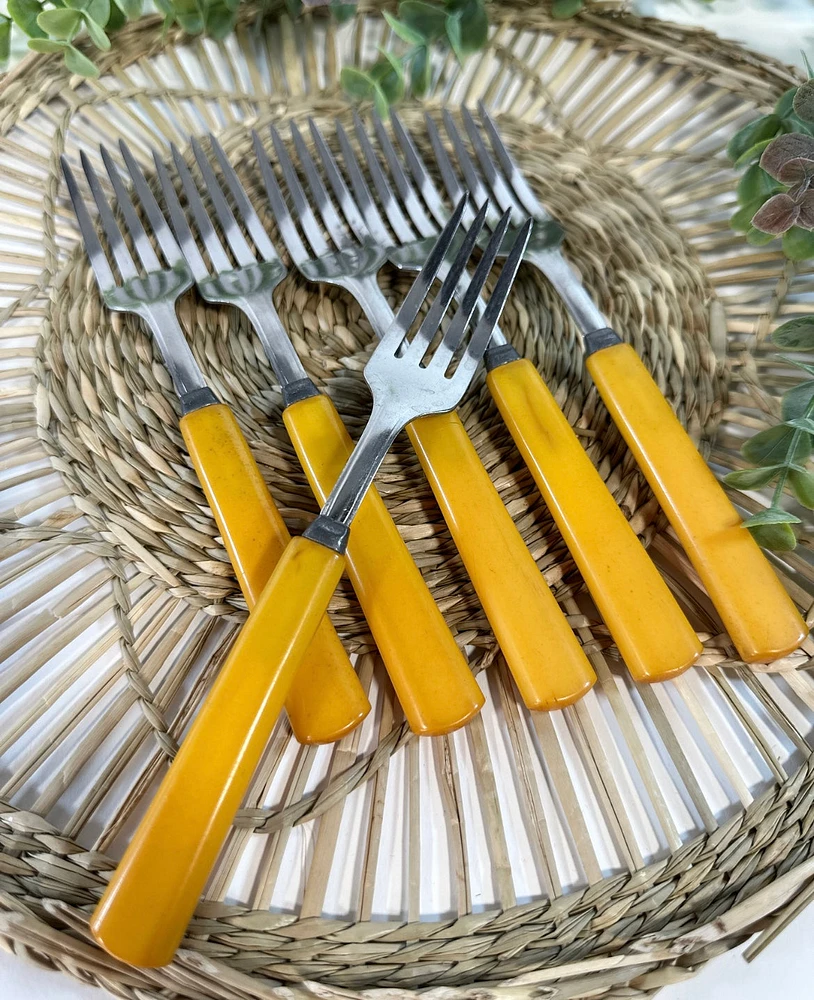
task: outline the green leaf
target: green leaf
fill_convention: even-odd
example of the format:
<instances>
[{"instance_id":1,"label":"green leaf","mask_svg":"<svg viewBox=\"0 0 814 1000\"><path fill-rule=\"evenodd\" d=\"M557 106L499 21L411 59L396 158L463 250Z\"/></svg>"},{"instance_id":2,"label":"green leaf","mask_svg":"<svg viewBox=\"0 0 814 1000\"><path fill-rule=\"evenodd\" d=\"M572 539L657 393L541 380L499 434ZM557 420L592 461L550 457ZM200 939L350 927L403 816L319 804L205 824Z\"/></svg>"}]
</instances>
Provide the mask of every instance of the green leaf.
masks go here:
<instances>
[{"instance_id":1,"label":"green leaf","mask_svg":"<svg viewBox=\"0 0 814 1000\"><path fill-rule=\"evenodd\" d=\"M811 443L806 434L800 434L792 454L790 450L795 431L783 425L778 425L759 432L743 445L741 451L745 458L755 465L787 464L805 460L811 452Z\"/></svg>"},{"instance_id":2,"label":"green leaf","mask_svg":"<svg viewBox=\"0 0 814 1000\"><path fill-rule=\"evenodd\" d=\"M383 120L387 117L389 110L389 102L387 97L379 85L374 84L373 95L374 106L377 113Z\"/></svg>"},{"instance_id":3,"label":"green leaf","mask_svg":"<svg viewBox=\"0 0 814 1000\"><path fill-rule=\"evenodd\" d=\"M793 109L796 116L802 120L809 123L814 122L814 81L809 80L798 88L793 100Z\"/></svg>"},{"instance_id":4,"label":"green leaf","mask_svg":"<svg viewBox=\"0 0 814 1000\"><path fill-rule=\"evenodd\" d=\"M446 22L446 32L449 43L459 63L462 64L465 60L465 53L463 52L461 14L457 13L448 16Z\"/></svg>"},{"instance_id":5,"label":"green leaf","mask_svg":"<svg viewBox=\"0 0 814 1000\"><path fill-rule=\"evenodd\" d=\"M757 162L749 166L741 178L737 188L737 194L740 205L745 206L759 201L758 208L770 195L783 190L783 186L762 169Z\"/></svg>"},{"instance_id":6,"label":"green leaf","mask_svg":"<svg viewBox=\"0 0 814 1000\"><path fill-rule=\"evenodd\" d=\"M775 551L790 551L796 548L797 540L793 530L789 524L781 523L768 525L757 525L748 529L757 543L764 548Z\"/></svg>"},{"instance_id":7,"label":"green leaf","mask_svg":"<svg viewBox=\"0 0 814 1000\"><path fill-rule=\"evenodd\" d=\"M32 38L28 42L28 48L36 52L49 54L63 51L69 47L68 41L51 39L43 37Z\"/></svg>"},{"instance_id":8,"label":"green leaf","mask_svg":"<svg viewBox=\"0 0 814 1000\"><path fill-rule=\"evenodd\" d=\"M734 166L738 168L755 160L758 160L763 152L773 140L774 136L761 141L750 147L735 160Z\"/></svg>"},{"instance_id":9,"label":"green leaf","mask_svg":"<svg viewBox=\"0 0 814 1000\"><path fill-rule=\"evenodd\" d=\"M572 17L578 13L584 6L584 0L553 0L551 11L554 18L559 19L567 19Z\"/></svg>"},{"instance_id":10,"label":"green leaf","mask_svg":"<svg viewBox=\"0 0 814 1000\"><path fill-rule=\"evenodd\" d=\"M127 20L136 20L141 16L143 8L142 0L115 0L115 6L126 16Z\"/></svg>"},{"instance_id":11,"label":"green leaf","mask_svg":"<svg viewBox=\"0 0 814 1000\"><path fill-rule=\"evenodd\" d=\"M303 8L303 4L302 0L286 0L286 8L288 13L291 18L297 18L301 13Z\"/></svg>"},{"instance_id":12,"label":"green leaf","mask_svg":"<svg viewBox=\"0 0 814 1000\"><path fill-rule=\"evenodd\" d=\"M777 357L784 362L805 372L811 376L814 376L814 366L790 356L781 355Z\"/></svg>"},{"instance_id":13,"label":"green leaf","mask_svg":"<svg viewBox=\"0 0 814 1000\"><path fill-rule=\"evenodd\" d=\"M445 36L447 13L443 8L420 0L404 0L399 5L398 12L400 21L427 40L434 40Z\"/></svg>"},{"instance_id":14,"label":"green leaf","mask_svg":"<svg viewBox=\"0 0 814 1000\"><path fill-rule=\"evenodd\" d=\"M792 87L785 92L777 101L774 111L777 116L782 119L788 117L793 111L793 103L794 97L797 91L797 87Z\"/></svg>"},{"instance_id":15,"label":"green leaf","mask_svg":"<svg viewBox=\"0 0 814 1000\"><path fill-rule=\"evenodd\" d=\"M814 475L810 472L806 471L792 470L789 474L788 481L793 493L801 504L809 509L814 509Z\"/></svg>"},{"instance_id":16,"label":"green leaf","mask_svg":"<svg viewBox=\"0 0 814 1000\"><path fill-rule=\"evenodd\" d=\"M757 199L744 205L735 212L730 219L730 225L733 230L746 233L752 228L751 220L763 203L762 199Z\"/></svg>"},{"instance_id":17,"label":"green leaf","mask_svg":"<svg viewBox=\"0 0 814 1000\"><path fill-rule=\"evenodd\" d=\"M746 232L746 239L749 244L755 246L764 246L778 238L777 234L766 233L756 228L750 224L749 228Z\"/></svg>"},{"instance_id":18,"label":"green leaf","mask_svg":"<svg viewBox=\"0 0 814 1000\"><path fill-rule=\"evenodd\" d=\"M482 0L469 0L462 9L460 27L460 48L463 55L467 56L484 48L487 42L489 26L487 14Z\"/></svg>"},{"instance_id":19,"label":"green leaf","mask_svg":"<svg viewBox=\"0 0 814 1000\"><path fill-rule=\"evenodd\" d=\"M410 80L412 95L418 98L424 97L430 88L432 76L432 67L428 47L422 46L416 50L412 60Z\"/></svg>"},{"instance_id":20,"label":"green leaf","mask_svg":"<svg viewBox=\"0 0 814 1000\"><path fill-rule=\"evenodd\" d=\"M164 26L164 30L174 22L175 8L172 0L153 0L159 12L164 14L166 19Z\"/></svg>"},{"instance_id":21,"label":"green leaf","mask_svg":"<svg viewBox=\"0 0 814 1000\"><path fill-rule=\"evenodd\" d=\"M748 518L743 522L746 527L750 527L758 525L789 523L802 523L800 518L778 507L771 507Z\"/></svg>"},{"instance_id":22,"label":"green leaf","mask_svg":"<svg viewBox=\"0 0 814 1000\"><path fill-rule=\"evenodd\" d=\"M214 3L207 7L205 29L208 34L217 39L225 38L233 30L236 20L236 12L223 3Z\"/></svg>"},{"instance_id":23,"label":"green leaf","mask_svg":"<svg viewBox=\"0 0 814 1000\"><path fill-rule=\"evenodd\" d=\"M785 322L772 333L772 341L777 345L783 348L795 350L809 350L814 349L814 315L801 317Z\"/></svg>"},{"instance_id":24,"label":"green leaf","mask_svg":"<svg viewBox=\"0 0 814 1000\"><path fill-rule=\"evenodd\" d=\"M405 89L404 68L402 61L393 54L381 48L382 59L375 64L368 73L370 77L381 91L387 103L384 112L386 117L389 106L398 102L403 98Z\"/></svg>"},{"instance_id":25,"label":"green leaf","mask_svg":"<svg viewBox=\"0 0 814 1000\"><path fill-rule=\"evenodd\" d=\"M65 0L65 7L79 11L98 24L103 27L108 21L110 14L110 0Z\"/></svg>"},{"instance_id":26,"label":"green leaf","mask_svg":"<svg viewBox=\"0 0 814 1000\"><path fill-rule=\"evenodd\" d=\"M783 250L788 258L795 261L805 260L814 257L814 231L806 230L795 226L783 235Z\"/></svg>"},{"instance_id":27,"label":"green leaf","mask_svg":"<svg viewBox=\"0 0 814 1000\"><path fill-rule=\"evenodd\" d=\"M724 477L724 483L740 490L758 489L769 484L785 466L781 465L774 465L763 468L747 469L731 472Z\"/></svg>"},{"instance_id":28,"label":"green leaf","mask_svg":"<svg viewBox=\"0 0 814 1000\"><path fill-rule=\"evenodd\" d=\"M814 397L814 381L805 381L786 392L782 398L782 416L785 422L793 420L803 416Z\"/></svg>"},{"instance_id":29,"label":"green leaf","mask_svg":"<svg viewBox=\"0 0 814 1000\"><path fill-rule=\"evenodd\" d=\"M197 0L175 0L173 7L175 16L182 29L189 34L199 34L204 30L205 20L201 2Z\"/></svg>"},{"instance_id":30,"label":"green leaf","mask_svg":"<svg viewBox=\"0 0 814 1000\"><path fill-rule=\"evenodd\" d=\"M341 24L345 23L355 16L357 9L355 4L340 2L340 0L333 0L330 4L330 11L336 23Z\"/></svg>"},{"instance_id":31,"label":"green leaf","mask_svg":"<svg viewBox=\"0 0 814 1000\"><path fill-rule=\"evenodd\" d=\"M111 45L109 38L101 26L96 22L92 20L85 14L85 25L88 31L89 36L94 45L101 50L106 50L110 49Z\"/></svg>"},{"instance_id":32,"label":"green leaf","mask_svg":"<svg viewBox=\"0 0 814 1000\"><path fill-rule=\"evenodd\" d=\"M371 98L376 85L368 74L354 67L345 66L341 71L340 82L343 89L351 98L358 100L365 100Z\"/></svg>"},{"instance_id":33,"label":"green leaf","mask_svg":"<svg viewBox=\"0 0 814 1000\"><path fill-rule=\"evenodd\" d=\"M59 39L69 40L74 37L82 23L82 16L78 11L67 9L48 9L39 14L37 21L39 27L49 35Z\"/></svg>"},{"instance_id":34,"label":"green leaf","mask_svg":"<svg viewBox=\"0 0 814 1000\"><path fill-rule=\"evenodd\" d=\"M387 11L382 11L383 15L388 24L397 36L406 42L412 45L423 45L425 40L423 35L418 32L405 23L401 22Z\"/></svg>"},{"instance_id":35,"label":"green leaf","mask_svg":"<svg viewBox=\"0 0 814 1000\"><path fill-rule=\"evenodd\" d=\"M5 64L9 58L10 50L11 24L13 22L7 17L0 15L0 63Z\"/></svg>"},{"instance_id":36,"label":"green leaf","mask_svg":"<svg viewBox=\"0 0 814 1000\"><path fill-rule=\"evenodd\" d=\"M775 137L780 129L781 122L779 116L770 113L748 123L731 137L726 148L726 152L730 159L736 162L740 161L743 155L762 142L767 141Z\"/></svg>"},{"instance_id":37,"label":"green leaf","mask_svg":"<svg viewBox=\"0 0 814 1000\"><path fill-rule=\"evenodd\" d=\"M36 0L8 0L7 8L9 15L25 34L32 38L45 38L46 34L37 23L37 18L43 9L41 3Z\"/></svg>"},{"instance_id":38,"label":"green leaf","mask_svg":"<svg viewBox=\"0 0 814 1000\"><path fill-rule=\"evenodd\" d=\"M65 51L65 65L72 73L86 77L99 77L99 71L93 62L72 45L69 45Z\"/></svg>"},{"instance_id":39,"label":"green leaf","mask_svg":"<svg viewBox=\"0 0 814 1000\"><path fill-rule=\"evenodd\" d=\"M814 433L814 419L805 416L801 416L785 421L785 425L797 429L801 430L809 434Z\"/></svg>"},{"instance_id":40,"label":"green leaf","mask_svg":"<svg viewBox=\"0 0 814 1000\"><path fill-rule=\"evenodd\" d=\"M105 26L107 33L114 33L120 29L126 22L127 18L125 14L116 3L111 5L111 13Z\"/></svg>"}]
</instances>

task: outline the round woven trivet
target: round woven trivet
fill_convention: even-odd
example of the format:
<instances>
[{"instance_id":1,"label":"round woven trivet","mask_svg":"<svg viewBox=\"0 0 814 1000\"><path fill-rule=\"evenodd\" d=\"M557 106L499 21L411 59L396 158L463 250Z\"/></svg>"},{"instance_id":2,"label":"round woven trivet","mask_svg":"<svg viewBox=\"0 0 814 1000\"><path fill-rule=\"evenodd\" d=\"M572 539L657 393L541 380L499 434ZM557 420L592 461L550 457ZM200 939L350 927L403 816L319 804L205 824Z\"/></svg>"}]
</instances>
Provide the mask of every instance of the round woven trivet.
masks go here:
<instances>
[{"instance_id":1,"label":"round woven trivet","mask_svg":"<svg viewBox=\"0 0 814 1000\"><path fill-rule=\"evenodd\" d=\"M87 916L246 612L177 429L177 406L157 348L137 320L105 310L80 247L58 170L58 157L124 137L140 156L208 130L215 131L251 194L263 199L247 128L313 116L321 126L351 113L336 84L342 64L375 58L376 44L397 45L371 5L341 29L319 14L297 20L242 3L240 28L226 43L187 41L151 19L125 28L94 82L67 76L58 59L32 57L0 84L0 302L4 350L0 382L3 557L0 568L4 638L0 658L0 938L8 947L130 998L283 998L297 992L350 996L444 988L443 996L625 997L649 994L739 941L812 877L814 685L807 670L812 646L759 672L744 667L587 378L572 322L546 282L532 269L522 270L501 326L519 350L537 363L609 487L670 582L706 645L700 667L674 682L649 689L633 686L481 381L460 412L500 493L593 659L600 683L580 704L554 716L530 715L521 705L414 456L398 441L377 480L394 518L489 696L487 710L462 733L420 742L405 728L350 587L340 587L331 611L375 706L362 728L332 748L300 748L281 720L176 962L163 970L132 970L107 957L88 938ZM604 312L636 347L717 472L739 466L738 442L777 415L777 396L798 374L775 358L767 338L777 322L811 310L812 268L792 265L772 247L752 248L728 228L736 180L722 150L732 132L796 81L785 68L700 32L608 13L552 22L539 3L492 3L490 45L461 69L452 57L437 65L429 105L486 102L538 194L567 227L566 251ZM186 296L178 310L194 351L214 390L233 407L291 530L300 531L316 510L280 420L280 397L259 343L241 315ZM309 373L333 397L354 435L370 411L361 371L371 349L371 328L347 294L290 275L275 300ZM804 547L776 563L795 600L808 612L814 575ZM394 304L410 279L386 270L379 279ZM421 109L407 102L403 117L420 132Z\"/></svg>"}]
</instances>

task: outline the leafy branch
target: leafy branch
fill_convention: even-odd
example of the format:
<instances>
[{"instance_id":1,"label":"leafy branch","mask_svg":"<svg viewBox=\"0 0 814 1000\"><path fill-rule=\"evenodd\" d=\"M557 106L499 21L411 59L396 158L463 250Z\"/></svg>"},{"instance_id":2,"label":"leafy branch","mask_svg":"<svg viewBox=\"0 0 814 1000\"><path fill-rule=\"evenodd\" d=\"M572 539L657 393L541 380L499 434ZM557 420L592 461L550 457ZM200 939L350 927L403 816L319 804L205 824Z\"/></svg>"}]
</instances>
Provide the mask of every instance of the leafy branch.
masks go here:
<instances>
[{"instance_id":1,"label":"leafy branch","mask_svg":"<svg viewBox=\"0 0 814 1000\"><path fill-rule=\"evenodd\" d=\"M760 432L745 443L741 450L744 457L757 467L729 473L724 479L727 484L741 490L759 489L775 484L771 505L765 510L747 519L744 523L761 546L774 550L787 551L796 548L797 540L792 524L801 523L801 519L781 507L783 494L788 488L804 508L814 509L814 474L806 468L814 445L814 365L791 358L782 359L812 376L786 392L782 398L782 423ZM777 345L792 351L814 351L814 317L802 317L785 323L774 332L772 339Z\"/></svg>"}]
</instances>

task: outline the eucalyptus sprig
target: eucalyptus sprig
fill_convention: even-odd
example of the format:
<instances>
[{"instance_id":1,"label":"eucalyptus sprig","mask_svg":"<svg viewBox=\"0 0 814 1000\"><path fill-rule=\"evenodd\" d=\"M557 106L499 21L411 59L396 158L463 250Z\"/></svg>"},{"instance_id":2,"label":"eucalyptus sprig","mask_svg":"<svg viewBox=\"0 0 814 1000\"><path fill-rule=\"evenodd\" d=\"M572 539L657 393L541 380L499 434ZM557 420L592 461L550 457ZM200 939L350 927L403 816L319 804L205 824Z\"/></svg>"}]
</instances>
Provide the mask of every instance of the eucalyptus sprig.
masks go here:
<instances>
[{"instance_id":1,"label":"eucalyptus sprig","mask_svg":"<svg viewBox=\"0 0 814 1000\"><path fill-rule=\"evenodd\" d=\"M486 46L489 25L484 0L440 0L436 3L425 0L403 0L399 4L397 18L385 11L383 15L394 33L407 47L399 54L380 48L380 59L368 70L345 66L341 73L341 84L348 95L357 100L372 100L379 114L385 115L390 106L397 103L408 93L420 98L426 94L432 82L431 50L436 47L453 51L461 63L471 54Z\"/></svg>"},{"instance_id":2,"label":"eucalyptus sprig","mask_svg":"<svg viewBox=\"0 0 814 1000\"><path fill-rule=\"evenodd\" d=\"M759 544L768 549L787 551L796 548L797 540L792 524L801 523L801 519L781 507L784 492L788 489L805 508L814 509L814 474L807 468L814 446L814 365L792 358L784 358L785 361L806 372L811 377L784 393L781 405L782 423L756 434L741 449L743 456L757 467L729 473L724 479L727 484L741 490L759 489L775 484L771 505L765 510L749 518L744 522ZM814 316L791 320L779 327L773 334L773 340L778 346L794 351L814 352Z\"/></svg>"}]
</instances>

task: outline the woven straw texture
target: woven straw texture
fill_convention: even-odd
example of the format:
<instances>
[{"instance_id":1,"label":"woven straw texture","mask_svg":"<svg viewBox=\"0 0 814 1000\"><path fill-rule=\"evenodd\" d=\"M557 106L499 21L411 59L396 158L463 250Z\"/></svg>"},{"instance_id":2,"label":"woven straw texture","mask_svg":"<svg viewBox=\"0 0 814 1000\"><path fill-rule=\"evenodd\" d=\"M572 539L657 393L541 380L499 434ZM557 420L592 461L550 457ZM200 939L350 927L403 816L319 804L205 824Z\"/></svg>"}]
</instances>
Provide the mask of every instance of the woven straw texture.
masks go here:
<instances>
[{"instance_id":1,"label":"woven straw texture","mask_svg":"<svg viewBox=\"0 0 814 1000\"><path fill-rule=\"evenodd\" d=\"M226 43L188 41L148 19L122 30L94 82L71 78L53 57L29 58L0 85L0 273L2 526L0 692L0 943L131 1000L386 996L605 998L649 996L765 924L773 935L814 873L814 683L808 670L813 644L759 671L743 666L586 376L574 327L547 283L531 269L522 270L501 326L520 352L536 362L617 500L654 556L705 644L700 667L655 689L632 685L536 490L480 381L460 412L500 493L591 656L600 682L581 703L554 716L531 715L522 707L418 465L400 440L377 480L397 524L490 699L486 711L460 734L419 742L404 724L349 586L341 585L330 610L375 705L365 725L332 748L300 748L281 719L177 960L164 970L134 970L107 957L89 939L86 918L246 612L177 429L177 406L155 345L135 319L105 311L80 248L58 171L58 157L124 136L146 165L148 149L215 131L250 192L261 197L247 126L314 115L320 125L351 113L337 85L340 66L374 59L376 44L398 46L373 4L341 29L317 13L292 23L279 9L243 4L240 28ZM797 80L786 68L703 33L607 12L554 22L536 1L492 2L493 32L488 48L461 69L451 57L437 64L429 105L486 102L536 190L567 227L566 251L611 322L634 344L717 472L740 467L739 442L779 414L778 396L798 375L775 357L767 338L778 322L812 311L814 268L790 264L774 247L751 248L728 228L736 180L723 151L730 134ZM299 532L316 510L280 420L281 400L259 343L242 317L186 296L178 312L212 388L234 409L288 524ZM311 376L331 394L355 436L370 408L360 372L371 349L372 331L350 296L291 275L278 292L277 307ZM814 575L804 546L775 564L800 608L809 612ZM390 270L379 277L393 303L404 293L405 278ZM418 127L422 110L408 103L403 117ZM758 500L736 497L744 509L759 510Z\"/></svg>"}]
</instances>

